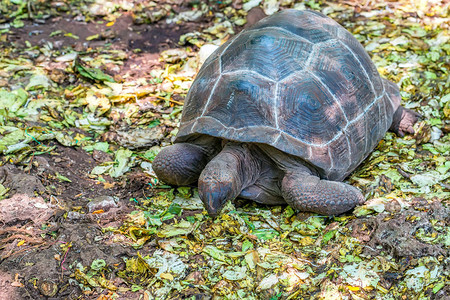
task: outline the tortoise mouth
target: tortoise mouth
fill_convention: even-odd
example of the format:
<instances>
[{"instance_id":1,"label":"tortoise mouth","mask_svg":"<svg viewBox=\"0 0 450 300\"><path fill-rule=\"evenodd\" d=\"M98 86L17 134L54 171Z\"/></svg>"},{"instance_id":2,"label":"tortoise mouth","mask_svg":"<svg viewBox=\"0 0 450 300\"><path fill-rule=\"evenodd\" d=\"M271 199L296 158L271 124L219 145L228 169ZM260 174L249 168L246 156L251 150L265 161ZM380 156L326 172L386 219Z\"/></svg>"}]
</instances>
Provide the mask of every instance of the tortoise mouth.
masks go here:
<instances>
[{"instance_id":1,"label":"tortoise mouth","mask_svg":"<svg viewBox=\"0 0 450 300\"><path fill-rule=\"evenodd\" d=\"M200 182L199 185L199 195L204 204L209 216L213 218L217 217L220 213L227 202L228 201L234 199L233 194L233 188L231 183L221 183L217 182L215 183L205 182Z\"/></svg>"}]
</instances>

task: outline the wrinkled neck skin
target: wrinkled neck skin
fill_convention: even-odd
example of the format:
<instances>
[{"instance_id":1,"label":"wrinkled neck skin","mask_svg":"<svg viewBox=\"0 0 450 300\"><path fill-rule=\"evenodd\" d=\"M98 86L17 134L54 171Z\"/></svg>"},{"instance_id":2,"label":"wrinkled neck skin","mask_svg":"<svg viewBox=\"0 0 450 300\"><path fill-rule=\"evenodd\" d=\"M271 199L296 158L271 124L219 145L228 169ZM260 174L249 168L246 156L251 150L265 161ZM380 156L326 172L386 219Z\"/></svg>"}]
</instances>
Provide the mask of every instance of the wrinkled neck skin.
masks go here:
<instances>
[{"instance_id":1,"label":"wrinkled neck skin","mask_svg":"<svg viewBox=\"0 0 450 300\"><path fill-rule=\"evenodd\" d=\"M203 135L198 135L190 137L188 141L187 140L188 143L196 145L202 148L204 153L208 156L209 160L210 160L214 157L221 151L223 147L221 139L214 137L201 134Z\"/></svg>"},{"instance_id":2,"label":"wrinkled neck skin","mask_svg":"<svg viewBox=\"0 0 450 300\"><path fill-rule=\"evenodd\" d=\"M320 174L313 168L308 166L308 164L303 160L297 157L283 152L271 146L263 144L257 144L258 148L268 156L277 166L281 170L286 174L290 173L294 173L312 175L318 176Z\"/></svg>"},{"instance_id":3,"label":"wrinkled neck skin","mask_svg":"<svg viewBox=\"0 0 450 300\"><path fill-rule=\"evenodd\" d=\"M261 160L256 156L254 154L249 144L237 144L233 142L228 142L225 146L223 151L227 152L235 156L238 161L237 175L241 183L241 190L255 183L259 176L260 176L262 164Z\"/></svg>"},{"instance_id":4,"label":"wrinkled neck skin","mask_svg":"<svg viewBox=\"0 0 450 300\"><path fill-rule=\"evenodd\" d=\"M317 173L313 168L309 168L303 160L294 156L284 153L270 146L261 144L241 143L224 140L221 141L223 149L208 163L202 172L199 179L199 194L210 216L214 217L218 215L228 200L233 200L240 195L243 190L257 183L256 188L260 187L270 196L277 196L282 197L281 192L281 183L286 174L295 174L299 176L312 175L317 175Z\"/></svg>"}]
</instances>

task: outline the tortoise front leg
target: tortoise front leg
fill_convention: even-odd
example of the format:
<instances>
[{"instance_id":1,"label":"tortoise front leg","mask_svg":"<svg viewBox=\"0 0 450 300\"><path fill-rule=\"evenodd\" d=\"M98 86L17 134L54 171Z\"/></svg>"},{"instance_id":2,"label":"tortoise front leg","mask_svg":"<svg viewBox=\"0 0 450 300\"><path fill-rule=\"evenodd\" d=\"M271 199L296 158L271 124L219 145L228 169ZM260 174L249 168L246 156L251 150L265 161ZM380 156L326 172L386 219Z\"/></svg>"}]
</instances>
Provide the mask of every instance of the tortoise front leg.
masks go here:
<instances>
[{"instance_id":1,"label":"tortoise front leg","mask_svg":"<svg viewBox=\"0 0 450 300\"><path fill-rule=\"evenodd\" d=\"M362 193L357 189L349 185L342 182L338 182L323 180L316 176L306 173L294 173L288 172L283 179L282 184L282 194L287 203L296 210L314 212L325 215L337 215L345 212L353 208L358 204L361 204L364 200Z\"/></svg>"},{"instance_id":2,"label":"tortoise front leg","mask_svg":"<svg viewBox=\"0 0 450 300\"><path fill-rule=\"evenodd\" d=\"M398 136L403 137L407 133L414 134L413 126L418 120L422 116L416 112L406 108L399 106L394 114L392 124L389 130L397 134Z\"/></svg>"},{"instance_id":3,"label":"tortoise front leg","mask_svg":"<svg viewBox=\"0 0 450 300\"><path fill-rule=\"evenodd\" d=\"M222 147L219 139L209 136L199 136L190 140L189 143L178 143L162 149L160 152L155 158L152 164L153 169L159 179L169 184L178 185L187 185L197 181L201 173L207 164L213 157L219 153Z\"/></svg>"},{"instance_id":4,"label":"tortoise front leg","mask_svg":"<svg viewBox=\"0 0 450 300\"><path fill-rule=\"evenodd\" d=\"M179 143L162 149L158 155L155 158L152 164L153 169L159 179L169 184L178 185L185 185L193 183L197 181L200 174L208 162L208 154L204 147L187 143Z\"/></svg>"}]
</instances>

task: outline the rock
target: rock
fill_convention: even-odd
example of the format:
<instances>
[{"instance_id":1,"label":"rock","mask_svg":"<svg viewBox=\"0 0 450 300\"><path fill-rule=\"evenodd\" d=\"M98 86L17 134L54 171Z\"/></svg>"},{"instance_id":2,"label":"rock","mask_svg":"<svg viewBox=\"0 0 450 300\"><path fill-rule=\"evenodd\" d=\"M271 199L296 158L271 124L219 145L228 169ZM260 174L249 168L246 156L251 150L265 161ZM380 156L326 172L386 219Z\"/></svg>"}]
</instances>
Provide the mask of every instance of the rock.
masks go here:
<instances>
[{"instance_id":1,"label":"rock","mask_svg":"<svg viewBox=\"0 0 450 300\"><path fill-rule=\"evenodd\" d=\"M143 148L149 148L159 143L160 140L164 138L163 129L159 126L151 128L138 128L120 131L117 131L117 137L116 141L122 146L132 149Z\"/></svg>"},{"instance_id":2,"label":"rock","mask_svg":"<svg viewBox=\"0 0 450 300\"><path fill-rule=\"evenodd\" d=\"M109 196L100 196L95 198L90 202L88 203L87 207L89 212L91 213L95 211L102 210L105 212L111 209L112 208L117 208L118 206L117 201L118 203L118 199L117 197Z\"/></svg>"},{"instance_id":3,"label":"rock","mask_svg":"<svg viewBox=\"0 0 450 300\"><path fill-rule=\"evenodd\" d=\"M206 60L219 46L211 44L204 44L200 49L198 53L199 65L198 67L202 67L201 66Z\"/></svg>"},{"instance_id":4,"label":"rock","mask_svg":"<svg viewBox=\"0 0 450 300\"><path fill-rule=\"evenodd\" d=\"M9 193L10 195L19 194L24 194L30 196L35 196L35 192L42 194L41 193L45 192L45 189L39 179L31 175L26 174L22 171L12 165L8 164L0 167L0 182L5 187L10 189Z\"/></svg>"},{"instance_id":5,"label":"rock","mask_svg":"<svg viewBox=\"0 0 450 300\"><path fill-rule=\"evenodd\" d=\"M3 224L14 223L26 221L30 220L37 225L40 225L46 222L54 213L54 211L49 203L46 203L42 197L31 197L25 194L16 194L10 198L0 201L0 219Z\"/></svg>"}]
</instances>

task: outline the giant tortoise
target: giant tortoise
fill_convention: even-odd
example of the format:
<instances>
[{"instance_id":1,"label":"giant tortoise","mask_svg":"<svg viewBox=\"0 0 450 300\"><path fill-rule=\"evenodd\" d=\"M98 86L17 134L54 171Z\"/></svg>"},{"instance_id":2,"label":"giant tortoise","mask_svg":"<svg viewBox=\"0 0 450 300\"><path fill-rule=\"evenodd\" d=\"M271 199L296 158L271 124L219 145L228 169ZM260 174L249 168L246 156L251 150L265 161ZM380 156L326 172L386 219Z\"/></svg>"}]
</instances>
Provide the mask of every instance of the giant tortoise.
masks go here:
<instances>
[{"instance_id":1,"label":"giant tortoise","mask_svg":"<svg viewBox=\"0 0 450 300\"><path fill-rule=\"evenodd\" d=\"M364 197L357 188L342 182L370 153L389 129L400 136L414 132L412 127L418 119L418 114L401 106L399 90L395 84L380 77L375 66L361 44L346 30L331 18L314 11L284 10L258 22L227 41L206 60L187 95L180 126L174 145L163 149L153 161L153 168L158 177L169 184L184 185L198 182L199 194L209 214L216 217L227 201L240 197L268 204L287 203L298 211L308 211L328 215L340 214L363 202Z\"/></svg>"}]
</instances>

